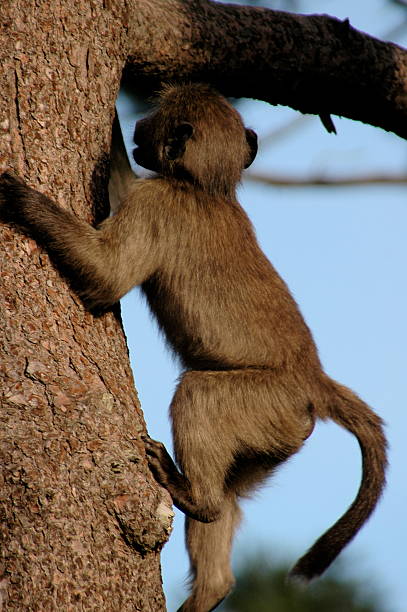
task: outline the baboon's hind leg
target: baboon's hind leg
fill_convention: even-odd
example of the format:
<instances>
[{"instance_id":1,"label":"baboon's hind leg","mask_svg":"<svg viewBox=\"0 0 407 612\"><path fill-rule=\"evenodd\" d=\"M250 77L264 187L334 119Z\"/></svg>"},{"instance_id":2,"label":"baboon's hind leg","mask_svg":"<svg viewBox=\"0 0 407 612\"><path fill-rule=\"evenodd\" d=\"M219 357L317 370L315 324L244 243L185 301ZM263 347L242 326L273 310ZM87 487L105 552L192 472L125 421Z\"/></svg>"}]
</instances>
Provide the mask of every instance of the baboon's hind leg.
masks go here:
<instances>
[{"instance_id":1,"label":"baboon's hind leg","mask_svg":"<svg viewBox=\"0 0 407 612\"><path fill-rule=\"evenodd\" d=\"M239 522L240 512L236 502L235 496L228 496L224 500L221 516L214 522L207 524L186 517L186 542L190 559L192 587L190 596L179 609L178 612L210 612L224 599L234 585L234 578L230 564L230 557L233 534Z\"/></svg>"}]
</instances>

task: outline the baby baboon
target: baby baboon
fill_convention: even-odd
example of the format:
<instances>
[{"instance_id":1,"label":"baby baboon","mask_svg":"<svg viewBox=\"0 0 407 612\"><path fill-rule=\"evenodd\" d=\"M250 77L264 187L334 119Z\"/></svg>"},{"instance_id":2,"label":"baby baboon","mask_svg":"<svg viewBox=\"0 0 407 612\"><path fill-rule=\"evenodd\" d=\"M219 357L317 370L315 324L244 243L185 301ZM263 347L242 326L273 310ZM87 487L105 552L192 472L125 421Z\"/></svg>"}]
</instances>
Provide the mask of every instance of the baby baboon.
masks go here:
<instances>
[{"instance_id":1,"label":"baby baboon","mask_svg":"<svg viewBox=\"0 0 407 612\"><path fill-rule=\"evenodd\" d=\"M14 221L40 239L68 271L85 302L92 307L110 307L135 285L141 285L151 309L185 369L170 408L177 468L163 445L149 438L145 440L150 466L158 482L168 489L176 506L186 514L186 536L193 578L191 595L180 609L184 612L207 612L215 608L234 585L229 559L233 532L239 520L238 501L271 474L278 465L299 450L312 431L315 418L331 419L357 436L363 456L363 477L357 497L348 510L295 565L291 574L308 580L322 573L363 525L376 505L385 481L386 445L380 418L350 390L333 381L322 371L312 336L287 288L258 246L250 221L236 199L235 190L243 170L253 161L258 146L255 133L245 128L240 117L230 104L206 84L166 86L153 113L136 124L134 157L138 163L158 173L154 178L136 179L130 169L117 126L113 136L110 194L118 212L95 229L6 173L1 179L0 200L3 218Z\"/></svg>"}]
</instances>

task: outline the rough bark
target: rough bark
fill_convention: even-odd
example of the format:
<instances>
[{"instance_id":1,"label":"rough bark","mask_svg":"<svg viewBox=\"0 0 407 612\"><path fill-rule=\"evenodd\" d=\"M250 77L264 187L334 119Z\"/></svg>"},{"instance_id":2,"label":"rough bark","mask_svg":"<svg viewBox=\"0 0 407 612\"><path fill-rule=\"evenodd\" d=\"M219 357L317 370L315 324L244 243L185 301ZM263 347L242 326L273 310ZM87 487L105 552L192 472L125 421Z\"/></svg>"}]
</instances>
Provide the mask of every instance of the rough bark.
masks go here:
<instances>
[{"instance_id":1,"label":"rough bark","mask_svg":"<svg viewBox=\"0 0 407 612\"><path fill-rule=\"evenodd\" d=\"M38 244L12 228L2 226L0 235L1 261L0 303L1 379L1 534L0 601L6 611L139 610L155 612L165 609L160 577L159 552L170 531L170 502L154 482L147 467L140 437L145 427L133 383L118 309L98 318L86 312ZM87 0L75 3L3 2L1 7L0 92L1 151L5 163L64 206L71 206L78 215L91 219L91 205L95 204L98 217L106 206L106 175L112 117L122 69L127 19L121 1L111 2L109 8Z\"/></svg>"},{"instance_id":2,"label":"rough bark","mask_svg":"<svg viewBox=\"0 0 407 612\"><path fill-rule=\"evenodd\" d=\"M140 435L145 429L134 389L118 309L98 318L86 312L43 250L16 229L2 226L0 235L1 261L0 305L2 422L0 450L2 563L0 570L0 600L7 611L90 610L138 610L156 612L165 608L160 582L158 553L170 530L169 500L153 481L147 469ZM227 94L261 98L275 104L288 104L304 112L335 113L366 121L406 137L406 52L392 44L381 43L327 17L300 17L261 9L225 6L203 0L60 0L2 0L0 16L0 170L9 168L83 218L100 219L107 210L106 184L111 125L115 100L124 66L136 90L150 93L163 80L207 79Z\"/></svg>"}]
</instances>

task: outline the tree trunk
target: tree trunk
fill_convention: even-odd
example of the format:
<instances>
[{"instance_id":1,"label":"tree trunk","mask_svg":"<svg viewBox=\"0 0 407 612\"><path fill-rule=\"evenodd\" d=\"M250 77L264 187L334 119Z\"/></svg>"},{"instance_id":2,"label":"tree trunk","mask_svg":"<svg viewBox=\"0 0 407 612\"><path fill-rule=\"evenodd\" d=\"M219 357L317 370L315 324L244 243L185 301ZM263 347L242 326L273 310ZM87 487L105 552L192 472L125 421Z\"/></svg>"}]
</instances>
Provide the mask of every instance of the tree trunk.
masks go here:
<instances>
[{"instance_id":1,"label":"tree trunk","mask_svg":"<svg viewBox=\"0 0 407 612\"><path fill-rule=\"evenodd\" d=\"M0 608L10 611L137 610L156 612L165 609L158 554L170 531L171 509L169 497L154 482L146 465L143 445L140 439L145 427L134 387L118 308L99 318L87 313L42 249L34 241L9 227L1 226L0 303L2 437L0 445L2 562L0 568ZM2 16L0 108L1 150L5 163L64 206L72 206L76 214L91 220L91 204L96 204L96 216L101 216L107 205L106 184L111 122L123 64L125 22L121 1L111 2L109 10L87 0L73 3L23 2L2 2Z\"/></svg>"}]
</instances>

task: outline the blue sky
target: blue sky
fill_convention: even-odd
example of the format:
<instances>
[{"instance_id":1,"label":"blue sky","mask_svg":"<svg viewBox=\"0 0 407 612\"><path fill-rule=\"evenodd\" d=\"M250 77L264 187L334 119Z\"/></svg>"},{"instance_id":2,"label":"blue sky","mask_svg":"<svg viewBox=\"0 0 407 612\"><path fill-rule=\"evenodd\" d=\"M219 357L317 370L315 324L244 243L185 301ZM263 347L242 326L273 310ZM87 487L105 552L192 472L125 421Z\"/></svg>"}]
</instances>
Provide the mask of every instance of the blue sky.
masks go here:
<instances>
[{"instance_id":1,"label":"blue sky","mask_svg":"<svg viewBox=\"0 0 407 612\"><path fill-rule=\"evenodd\" d=\"M407 514L407 498L405 478L407 421L406 411L407 281L405 269L407 258L407 205L405 187L371 186L349 188L270 188L247 181L240 187L239 198L254 223L261 246L291 289L316 340L325 369L331 376L352 388L385 419L390 446L388 484L384 497L372 518L348 548L344 558L348 573L378 584L384 590L386 606L382 612L406 612L407 607L405 518ZM318 426L302 451L286 465L254 499L244 503L244 520L235 543L234 558L238 563L250 552L260 548L276 559L285 558L292 564L322 532L340 516L355 496L360 480L360 455L356 440L332 423ZM310 171L333 175L371 171L401 171L407 168L407 146L401 139L374 128L334 117L338 136L327 135L317 119L310 120L284 140L261 149L254 169L306 176ZM136 288L121 302L136 384L150 435L171 446L167 413L178 372ZM361 0L357 3L344 0L304 1L300 3L301 12L325 12L342 18L349 17L354 26L385 39L404 14L384 0ZM162 555L163 576L169 611L175 610L184 597L183 584L188 566L183 541L183 516L177 511L174 532ZM247 124L263 136L297 115L294 111L246 100L239 108ZM131 102L121 99L119 110L125 134L130 141L136 117ZM400 43L407 44L407 33Z\"/></svg>"}]
</instances>

